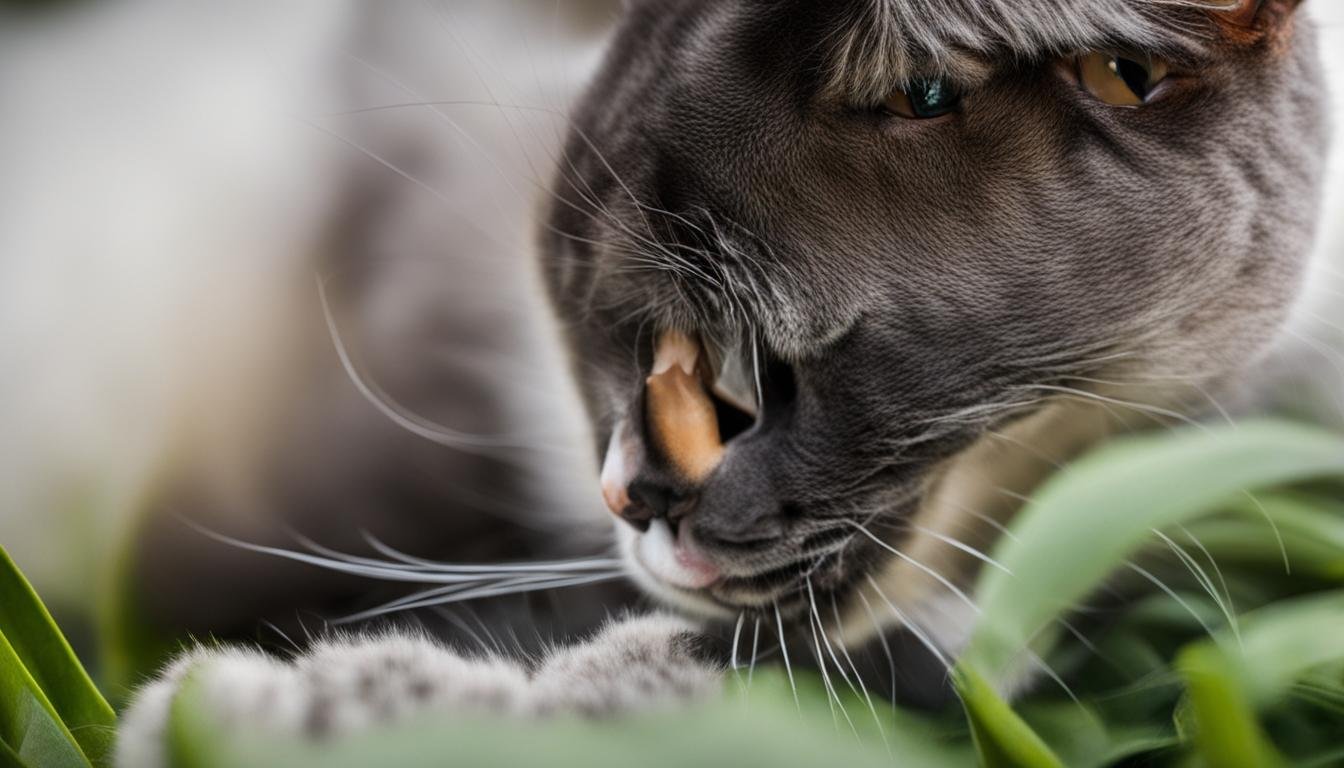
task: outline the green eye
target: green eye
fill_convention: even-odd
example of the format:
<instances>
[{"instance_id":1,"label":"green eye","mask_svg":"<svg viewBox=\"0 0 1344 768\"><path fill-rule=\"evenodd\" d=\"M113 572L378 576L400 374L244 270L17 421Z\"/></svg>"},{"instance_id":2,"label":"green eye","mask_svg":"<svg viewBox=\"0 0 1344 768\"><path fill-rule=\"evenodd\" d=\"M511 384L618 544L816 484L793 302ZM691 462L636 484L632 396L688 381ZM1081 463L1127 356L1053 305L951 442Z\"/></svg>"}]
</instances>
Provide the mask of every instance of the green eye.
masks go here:
<instances>
[{"instance_id":1,"label":"green eye","mask_svg":"<svg viewBox=\"0 0 1344 768\"><path fill-rule=\"evenodd\" d=\"M911 119L930 119L951 113L959 107L961 100L961 95L950 82L941 79L918 80L910 84L907 88L893 92L884 103L884 108L889 112Z\"/></svg>"}]
</instances>

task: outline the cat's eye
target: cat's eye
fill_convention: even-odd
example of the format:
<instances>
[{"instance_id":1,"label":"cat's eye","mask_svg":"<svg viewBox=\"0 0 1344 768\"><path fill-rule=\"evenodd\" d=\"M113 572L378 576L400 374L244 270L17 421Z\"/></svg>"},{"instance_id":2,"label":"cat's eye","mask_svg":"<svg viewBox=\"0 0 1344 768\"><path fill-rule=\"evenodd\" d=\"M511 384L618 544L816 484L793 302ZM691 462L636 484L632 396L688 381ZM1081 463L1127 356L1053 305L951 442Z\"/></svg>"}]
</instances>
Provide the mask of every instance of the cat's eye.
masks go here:
<instances>
[{"instance_id":1,"label":"cat's eye","mask_svg":"<svg viewBox=\"0 0 1344 768\"><path fill-rule=\"evenodd\" d=\"M1169 75L1169 67L1165 62L1140 55L1103 52L1092 52L1077 59L1077 76L1083 88L1100 101L1113 106L1128 107L1138 107L1148 102L1154 91Z\"/></svg>"},{"instance_id":2,"label":"cat's eye","mask_svg":"<svg viewBox=\"0 0 1344 768\"><path fill-rule=\"evenodd\" d=\"M959 107L961 102L961 95L950 82L940 79L917 80L905 88L896 90L888 97L883 106L886 111L910 119L931 119L951 113Z\"/></svg>"}]
</instances>

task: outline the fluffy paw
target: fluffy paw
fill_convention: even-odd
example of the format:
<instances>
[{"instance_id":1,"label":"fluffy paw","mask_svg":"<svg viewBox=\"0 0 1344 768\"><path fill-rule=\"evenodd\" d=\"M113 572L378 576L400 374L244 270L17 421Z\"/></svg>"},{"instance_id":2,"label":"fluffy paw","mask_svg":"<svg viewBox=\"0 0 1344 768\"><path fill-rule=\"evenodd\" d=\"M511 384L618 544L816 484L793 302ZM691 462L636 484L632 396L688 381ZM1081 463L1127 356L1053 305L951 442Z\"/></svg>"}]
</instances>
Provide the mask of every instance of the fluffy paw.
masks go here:
<instances>
[{"instance_id":1,"label":"fluffy paw","mask_svg":"<svg viewBox=\"0 0 1344 768\"><path fill-rule=\"evenodd\" d=\"M289 663L243 649L196 649L175 660L158 679L141 689L122 719L117 756L118 766L152 768L166 764L165 739L172 700L189 676L220 729L318 739L425 714L481 713L503 716L545 716L569 714L603 717L665 709L710 697L719 690L720 668L697 657L699 641L692 626L677 619L657 616L614 621L587 643L551 652L531 674L516 663L496 658L467 659L424 638L393 636L329 641Z\"/></svg>"},{"instance_id":2,"label":"fluffy paw","mask_svg":"<svg viewBox=\"0 0 1344 768\"><path fill-rule=\"evenodd\" d=\"M722 667L707 661L699 652L701 641L693 626L681 620L665 616L649 616L610 623L590 642L553 653L535 675L533 683L533 704L538 713L572 712L593 717L604 717L672 708L714 696L720 689Z\"/></svg>"}]
</instances>

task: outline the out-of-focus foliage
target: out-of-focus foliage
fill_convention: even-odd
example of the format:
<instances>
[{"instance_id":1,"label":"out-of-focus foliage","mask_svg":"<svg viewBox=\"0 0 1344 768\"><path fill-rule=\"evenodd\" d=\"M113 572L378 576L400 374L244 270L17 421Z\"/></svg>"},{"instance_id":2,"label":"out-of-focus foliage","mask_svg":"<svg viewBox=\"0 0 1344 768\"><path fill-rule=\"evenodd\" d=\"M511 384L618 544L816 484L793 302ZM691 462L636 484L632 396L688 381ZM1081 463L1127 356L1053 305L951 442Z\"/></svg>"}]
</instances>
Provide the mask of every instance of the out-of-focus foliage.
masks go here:
<instances>
[{"instance_id":1,"label":"out-of-focus foliage","mask_svg":"<svg viewBox=\"0 0 1344 768\"><path fill-rule=\"evenodd\" d=\"M1151 436L1120 442L1078 462L1045 486L991 555L1007 570L988 569L974 595L983 607L972 644L951 674L963 706L941 713L917 713L893 708L835 680L834 695L817 676L796 672L798 705L788 677L776 669L733 673L724 700L690 712L606 723L561 720L524 726L508 721L438 719L350 736L320 746L222 730L190 681L174 704L169 740L175 765L208 768L261 765L314 766L514 765L597 766L727 764L776 768L795 765L902 766L1110 766L1136 759L1155 765L1338 765L1344 754L1344 438L1295 425L1262 423ZM101 755L111 717L15 570L5 572L0 627L7 637L39 637L54 650L40 658L11 654L0 662L6 687L51 705L22 710L29 726L18 725L6 707L0 766L84 765L84 754ZM1009 703L995 691L1024 673L1037 679L1030 692ZM1096 599L1103 582L1111 603L1080 612L1073 609ZM76 724L104 726L90 742Z\"/></svg>"},{"instance_id":2,"label":"out-of-focus foliage","mask_svg":"<svg viewBox=\"0 0 1344 768\"><path fill-rule=\"evenodd\" d=\"M107 764L115 729L115 716L82 667L44 607L4 550L0 547L0 766L98 766Z\"/></svg>"}]
</instances>

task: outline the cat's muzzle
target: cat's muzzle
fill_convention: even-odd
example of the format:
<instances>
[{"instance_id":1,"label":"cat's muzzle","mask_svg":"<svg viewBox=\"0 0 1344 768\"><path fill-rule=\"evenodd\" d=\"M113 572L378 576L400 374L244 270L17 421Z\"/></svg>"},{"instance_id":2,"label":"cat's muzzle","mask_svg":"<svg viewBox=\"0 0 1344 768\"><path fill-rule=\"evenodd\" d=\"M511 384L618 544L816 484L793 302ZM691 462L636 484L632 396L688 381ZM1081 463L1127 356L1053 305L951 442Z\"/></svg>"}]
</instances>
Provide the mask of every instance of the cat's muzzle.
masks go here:
<instances>
[{"instance_id":1,"label":"cat's muzzle","mask_svg":"<svg viewBox=\"0 0 1344 768\"><path fill-rule=\"evenodd\" d=\"M720 569L696 542L691 527L680 523L696 513L701 489L724 461L730 441L756 420L756 397L750 386L743 386L742 363L728 355L713 355L700 342L680 332L668 331L657 337L652 364L636 407L616 426L608 445L601 476L602 493L609 510L641 534L633 552L641 565L660 580L681 589L704 590L720 580Z\"/></svg>"}]
</instances>

